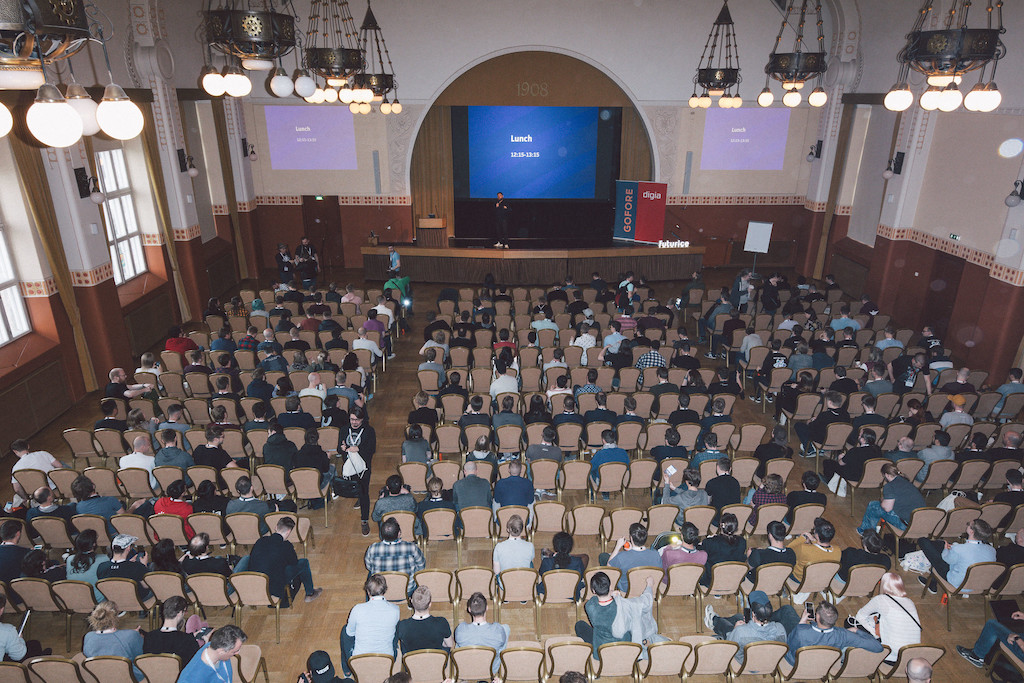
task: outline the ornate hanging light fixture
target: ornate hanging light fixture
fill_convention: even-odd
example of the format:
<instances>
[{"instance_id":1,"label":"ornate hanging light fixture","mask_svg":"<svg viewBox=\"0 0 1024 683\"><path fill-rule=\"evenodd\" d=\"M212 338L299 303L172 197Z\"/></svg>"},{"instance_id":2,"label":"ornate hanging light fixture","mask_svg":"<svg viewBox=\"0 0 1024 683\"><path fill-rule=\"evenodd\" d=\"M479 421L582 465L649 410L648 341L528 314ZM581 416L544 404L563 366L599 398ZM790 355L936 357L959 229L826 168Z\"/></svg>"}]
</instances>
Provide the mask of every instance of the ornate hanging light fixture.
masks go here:
<instances>
[{"instance_id":1,"label":"ornate hanging light fixture","mask_svg":"<svg viewBox=\"0 0 1024 683\"><path fill-rule=\"evenodd\" d=\"M761 107L771 106L775 98L768 85L771 79L779 81L785 91L783 102L786 106L796 107L802 99L800 91L810 79L817 77L817 85L808 97L808 105L821 108L827 101L827 94L822 86L823 76L827 69L823 30L822 11L820 0L799 0L799 12L795 12L798 0L791 0L786 8L779 33L765 69L766 77L765 86L757 100ZM816 19L817 33L817 52L805 52L804 35L809 12ZM780 46L787 26L793 27L794 20L796 35L791 52L780 52Z\"/></svg>"},{"instance_id":2,"label":"ornate hanging light fixture","mask_svg":"<svg viewBox=\"0 0 1024 683\"><path fill-rule=\"evenodd\" d=\"M979 28L969 28L968 23L972 0L951 0L943 21L942 1L924 0L906 44L897 56L900 65L897 82L887 94L884 101L885 106L892 111L906 111L915 99L908 82L910 69L925 75L928 87L919 100L920 106L927 110L955 111L962 103L969 111L990 112L1000 105L1001 95L994 79L998 61L1007 53L1000 36L1005 32L1002 17L1003 0L987 0L986 26ZM978 82L965 97L959 89L963 76L972 71L979 71ZM941 22L938 29L925 29L930 20Z\"/></svg>"},{"instance_id":3,"label":"ornate hanging light fixture","mask_svg":"<svg viewBox=\"0 0 1024 683\"><path fill-rule=\"evenodd\" d=\"M694 80L695 88L689 102L691 108L707 108L711 106L712 97L718 97L720 108L738 108L743 104L737 88L741 82L738 49L733 20L726 0L712 27L703 51ZM702 88L702 94L697 96L697 87Z\"/></svg>"},{"instance_id":4,"label":"ornate hanging light fixture","mask_svg":"<svg viewBox=\"0 0 1024 683\"><path fill-rule=\"evenodd\" d=\"M379 101L381 114L401 113L402 106L397 97L397 82L394 74L394 70L382 32L368 0L368 7L360 29L358 46L363 55L363 65L352 75L353 100L349 106L353 113L369 114L372 109L371 103ZM393 102L388 99L393 92Z\"/></svg>"},{"instance_id":5,"label":"ornate hanging light fixture","mask_svg":"<svg viewBox=\"0 0 1024 683\"><path fill-rule=\"evenodd\" d=\"M326 102L340 101L345 104L353 103L354 94L349 82L351 76L363 66L363 54L359 47L359 36L347 0L312 0L304 54L306 68L326 81L327 87L324 92Z\"/></svg>"},{"instance_id":6,"label":"ornate hanging light fixture","mask_svg":"<svg viewBox=\"0 0 1024 683\"><path fill-rule=\"evenodd\" d=\"M70 57L82 49L90 37L88 19L84 0L63 0L59 2L26 2L22 0L0 0L0 89L37 89L45 83L42 67Z\"/></svg>"},{"instance_id":7,"label":"ornate hanging light fixture","mask_svg":"<svg viewBox=\"0 0 1024 683\"><path fill-rule=\"evenodd\" d=\"M205 0L206 8L203 12L203 30L207 43L207 59L201 76L202 86L212 96L228 95L235 97L247 96L251 91L252 83L244 71L269 71L296 46L296 27L297 16L291 0ZM212 51L220 52L229 58L229 63L222 75L213 65ZM279 81L274 93L284 90Z\"/></svg>"}]
</instances>

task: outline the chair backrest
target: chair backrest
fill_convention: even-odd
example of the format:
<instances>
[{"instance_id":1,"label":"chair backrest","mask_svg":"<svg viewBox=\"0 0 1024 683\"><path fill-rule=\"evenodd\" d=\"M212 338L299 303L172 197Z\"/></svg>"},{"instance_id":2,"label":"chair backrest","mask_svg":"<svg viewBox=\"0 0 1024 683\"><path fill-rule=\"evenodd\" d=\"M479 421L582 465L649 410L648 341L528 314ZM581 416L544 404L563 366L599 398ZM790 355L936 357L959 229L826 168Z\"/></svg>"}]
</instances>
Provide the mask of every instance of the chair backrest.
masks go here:
<instances>
[{"instance_id":1,"label":"chair backrest","mask_svg":"<svg viewBox=\"0 0 1024 683\"><path fill-rule=\"evenodd\" d=\"M745 562L729 561L731 562L719 562L711 567L711 579L708 592L717 595L733 595L738 592L740 584L749 568Z\"/></svg>"},{"instance_id":2,"label":"chair backrest","mask_svg":"<svg viewBox=\"0 0 1024 683\"><path fill-rule=\"evenodd\" d=\"M957 589L957 593L986 593L995 588L995 583L1007 568L998 562L982 562L973 564L968 567L963 581Z\"/></svg>"},{"instance_id":3,"label":"chair backrest","mask_svg":"<svg viewBox=\"0 0 1024 683\"><path fill-rule=\"evenodd\" d=\"M762 675L771 675L787 652L788 648L787 644L771 641L749 642L743 649L743 663L735 674Z\"/></svg>"},{"instance_id":4,"label":"chair backrest","mask_svg":"<svg viewBox=\"0 0 1024 683\"><path fill-rule=\"evenodd\" d=\"M80 514L72 516L72 525L80 532L87 529L93 529L97 534L97 546L101 548L109 547L110 543L110 537L107 530L107 522L105 518L99 515L89 514Z\"/></svg>"},{"instance_id":5,"label":"chair backrest","mask_svg":"<svg viewBox=\"0 0 1024 683\"><path fill-rule=\"evenodd\" d=\"M454 523L456 518L456 514L454 510L447 508L434 508L424 512L422 517L424 529L424 536L427 541L432 541L451 540L455 538L454 533Z\"/></svg>"},{"instance_id":6,"label":"chair backrest","mask_svg":"<svg viewBox=\"0 0 1024 683\"><path fill-rule=\"evenodd\" d=\"M420 683L442 683L447 678L446 672L449 662L449 655L446 650L427 649L409 652L404 654L402 660L402 666L411 676L413 681Z\"/></svg>"},{"instance_id":7,"label":"chair backrest","mask_svg":"<svg viewBox=\"0 0 1024 683\"><path fill-rule=\"evenodd\" d=\"M936 529L945 519L946 514L943 510L933 507L927 507L923 508L918 508L914 510L907 526L899 535L905 538L911 538L928 537L932 535Z\"/></svg>"},{"instance_id":8,"label":"chair backrest","mask_svg":"<svg viewBox=\"0 0 1024 683\"><path fill-rule=\"evenodd\" d=\"M647 516L646 525L648 529L648 534L655 537L659 534L664 532L671 531L679 510L675 505L667 504L658 504L647 509Z\"/></svg>"},{"instance_id":9,"label":"chair backrest","mask_svg":"<svg viewBox=\"0 0 1024 683\"><path fill-rule=\"evenodd\" d=\"M383 571L378 573L386 580L386 591L384 595L385 600L395 603L405 603L407 600L410 577L407 573L392 571Z\"/></svg>"},{"instance_id":10,"label":"chair backrest","mask_svg":"<svg viewBox=\"0 0 1024 683\"><path fill-rule=\"evenodd\" d=\"M202 513L192 513L188 518L188 523L196 533L205 532L210 536L210 542L219 545L227 543L229 539L230 534L225 534L224 527L224 520L219 514L211 512L204 512Z\"/></svg>"},{"instance_id":11,"label":"chair backrest","mask_svg":"<svg viewBox=\"0 0 1024 683\"><path fill-rule=\"evenodd\" d=\"M824 561L822 562L812 562L805 567L804 576L801 586L801 592L823 592L827 590L830 585L833 578L839 570L840 562Z\"/></svg>"},{"instance_id":12,"label":"chair backrest","mask_svg":"<svg viewBox=\"0 0 1024 683\"><path fill-rule=\"evenodd\" d=\"M399 523L401 536L404 541L415 542L416 536L414 529L416 520L416 515L414 512L402 510L397 510L386 513L381 520L392 518Z\"/></svg>"},{"instance_id":13,"label":"chair backrest","mask_svg":"<svg viewBox=\"0 0 1024 683\"><path fill-rule=\"evenodd\" d=\"M418 586L427 586L430 590L433 602L453 602L456 598L456 585L454 576L451 571L443 569L424 569L415 573L413 578Z\"/></svg>"},{"instance_id":14,"label":"chair backrest","mask_svg":"<svg viewBox=\"0 0 1024 683\"><path fill-rule=\"evenodd\" d=\"M325 491L329 488L329 484L322 487L320 483L321 479L321 473L317 469L310 467L304 467L291 470L289 474L295 488L297 497L305 499L315 499L324 496Z\"/></svg>"},{"instance_id":15,"label":"chair backrest","mask_svg":"<svg viewBox=\"0 0 1024 683\"><path fill-rule=\"evenodd\" d=\"M42 681L42 683L83 683L77 661L54 656L33 657L27 664L28 671L32 674L31 679L35 682Z\"/></svg>"},{"instance_id":16,"label":"chair backrest","mask_svg":"<svg viewBox=\"0 0 1024 683\"><path fill-rule=\"evenodd\" d=\"M837 648L828 646L804 646L795 651L795 662L791 671L785 680L809 680L825 678L842 655L842 651Z\"/></svg>"},{"instance_id":17,"label":"chair backrest","mask_svg":"<svg viewBox=\"0 0 1024 683\"><path fill-rule=\"evenodd\" d=\"M770 503L759 506L757 510L757 514L756 525L750 530L749 535L763 535L767 534L767 525L773 521L782 521L789 511L788 506L784 503Z\"/></svg>"},{"instance_id":18,"label":"chair backrest","mask_svg":"<svg viewBox=\"0 0 1024 683\"><path fill-rule=\"evenodd\" d=\"M42 539L45 547L56 549L67 549L74 548L74 541L71 539L66 522L63 518L50 516L39 516L32 519L32 526Z\"/></svg>"},{"instance_id":19,"label":"chair backrest","mask_svg":"<svg viewBox=\"0 0 1024 683\"><path fill-rule=\"evenodd\" d=\"M892 650L889 646L883 644L881 652L873 653L861 648L847 648L845 656L833 666L830 672L830 680L841 678L873 678L879 666Z\"/></svg>"},{"instance_id":20,"label":"chair backrest","mask_svg":"<svg viewBox=\"0 0 1024 683\"><path fill-rule=\"evenodd\" d=\"M148 518L148 523L152 530L154 538L170 538L176 546L186 546L189 540L185 531L185 520L181 517L174 514L163 513L156 514Z\"/></svg>"},{"instance_id":21,"label":"chair backrest","mask_svg":"<svg viewBox=\"0 0 1024 683\"><path fill-rule=\"evenodd\" d=\"M716 675L721 676L726 674L732 660L739 648L737 643L730 641L722 641L700 638L698 642L693 643L693 650L685 662L688 675ZM682 641L693 641L699 639L694 637L683 637Z\"/></svg>"},{"instance_id":22,"label":"chair backrest","mask_svg":"<svg viewBox=\"0 0 1024 683\"><path fill-rule=\"evenodd\" d=\"M153 592L158 602L162 603L171 597L177 596L189 599L185 585L185 581L183 576L177 572L159 571L151 571L146 574L145 580L147 584Z\"/></svg>"},{"instance_id":23,"label":"chair backrest","mask_svg":"<svg viewBox=\"0 0 1024 683\"><path fill-rule=\"evenodd\" d=\"M496 652L494 648L483 646L471 646L467 647L455 647L450 654L453 677L457 680L492 680L492 666L496 656Z\"/></svg>"},{"instance_id":24,"label":"chair backrest","mask_svg":"<svg viewBox=\"0 0 1024 683\"><path fill-rule=\"evenodd\" d=\"M591 657L592 649L590 644L575 636L560 636L553 638L549 638L545 643L547 655L547 666L549 677L560 676L569 671L584 672Z\"/></svg>"},{"instance_id":25,"label":"chair backrest","mask_svg":"<svg viewBox=\"0 0 1024 683\"><path fill-rule=\"evenodd\" d=\"M251 512L236 512L225 516L224 519L231 531L231 535L236 543L249 546L255 544L261 536L260 529L260 516Z\"/></svg>"},{"instance_id":26,"label":"chair backrest","mask_svg":"<svg viewBox=\"0 0 1024 683\"><path fill-rule=\"evenodd\" d=\"M545 653L539 643L527 641L510 641L500 655L500 671L502 680L530 681L539 681L543 679L543 673Z\"/></svg>"},{"instance_id":27,"label":"chair backrest","mask_svg":"<svg viewBox=\"0 0 1024 683\"><path fill-rule=\"evenodd\" d=\"M938 646L920 644L922 645L905 645L899 649L896 663L892 666L890 671L884 674L884 678L906 678L906 665L911 659L918 658L922 658L929 662L933 666L945 653L945 648Z\"/></svg>"},{"instance_id":28,"label":"chair backrest","mask_svg":"<svg viewBox=\"0 0 1024 683\"><path fill-rule=\"evenodd\" d=\"M531 568L514 568L501 571L498 576L497 591L500 602L520 602L524 601L531 602L537 597L536 589L540 579L536 570Z\"/></svg>"},{"instance_id":29,"label":"chair backrest","mask_svg":"<svg viewBox=\"0 0 1024 683\"><path fill-rule=\"evenodd\" d=\"M542 578L544 586L544 592L539 596L544 604L551 603L558 603L575 602L575 594L581 579L579 573L570 569L553 569L544 573Z\"/></svg>"},{"instance_id":30,"label":"chair backrest","mask_svg":"<svg viewBox=\"0 0 1024 683\"><path fill-rule=\"evenodd\" d=\"M642 651L641 645L630 642L613 642L602 645L598 648L597 661L591 660L591 670L594 678L609 677L631 677L634 671L634 667Z\"/></svg>"},{"instance_id":31,"label":"chair backrest","mask_svg":"<svg viewBox=\"0 0 1024 683\"><path fill-rule=\"evenodd\" d=\"M814 519L821 516L824 512L825 504L805 503L794 508L790 533L796 537L813 529Z\"/></svg>"},{"instance_id":32,"label":"chair backrest","mask_svg":"<svg viewBox=\"0 0 1024 683\"><path fill-rule=\"evenodd\" d=\"M603 507L593 504L576 505L567 512L566 525L569 533L575 535L598 535L600 531L605 512Z\"/></svg>"},{"instance_id":33,"label":"chair backrest","mask_svg":"<svg viewBox=\"0 0 1024 683\"><path fill-rule=\"evenodd\" d=\"M572 460L563 463L561 467L562 474L561 487L564 490L586 490L588 486L590 469L590 463L580 460ZM564 442L560 442L563 450L566 450ZM567 426L563 424L559 427Z\"/></svg>"},{"instance_id":34,"label":"chair backrest","mask_svg":"<svg viewBox=\"0 0 1024 683\"><path fill-rule=\"evenodd\" d=\"M10 583L12 592L17 593L29 610L41 612L62 612L62 605L59 599L53 591L49 582L44 578L14 578Z\"/></svg>"},{"instance_id":35,"label":"chair backrest","mask_svg":"<svg viewBox=\"0 0 1024 683\"><path fill-rule=\"evenodd\" d=\"M792 565L784 563L767 563L757 567L755 571L755 578L753 590L759 590L764 592L768 595L780 595L785 587L787 580L792 572Z\"/></svg>"},{"instance_id":36,"label":"chair backrest","mask_svg":"<svg viewBox=\"0 0 1024 683\"><path fill-rule=\"evenodd\" d=\"M980 517L982 511L978 508L955 508L947 512L946 522L938 527L935 535L940 538L957 538L963 534L967 523Z\"/></svg>"},{"instance_id":37,"label":"chair backrest","mask_svg":"<svg viewBox=\"0 0 1024 683\"><path fill-rule=\"evenodd\" d=\"M196 601L202 606L219 607L226 607L234 604L228 593L228 580L221 574L204 572L189 575L186 580L189 589L194 593Z\"/></svg>"},{"instance_id":38,"label":"chair backrest","mask_svg":"<svg viewBox=\"0 0 1024 683\"><path fill-rule=\"evenodd\" d=\"M640 508L630 507L619 507L608 512L602 523L602 528L605 539L615 539L628 537L628 531L631 524L641 522L643 518L643 512Z\"/></svg>"},{"instance_id":39,"label":"chair backrest","mask_svg":"<svg viewBox=\"0 0 1024 683\"><path fill-rule=\"evenodd\" d=\"M105 578L97 581L96 586L106 599L115 603L124 611L144 611L148 608L143 605L138 596L138 585L135 581L125 578Z\"/></svg>"},{"instance_id":40,"label":"chair backrest","mask_svg":"<svg viewBox=\"0 0 1024 683\"><path fill-rule=\"evenodd\" d=\"M234 588L240 604L244 606L268 606L277 604L280 600L270 594L268 575L258 572L245 571L232 574L229 578L230 585Z\"/></svg>"},{"instance_id":41,"label":"chair backrest","mask_svg":"<svg viewBox=\"0 0 1024 683\"><path fill-rule=\"evenodd\" d=\"M118 656L105 655L90 657L82 662L81 668L99 683L135 683L132 667L132 660L127 658Z\"/></svg>"},{"instance_id":42,"label":"chair backrest","mask_svg":"<svg viewBox=\"0 0 1024 683\"><path fill-rule=\"evenodd\" d=\"M760 463L756 458L748 457L740 457L733 460L733 467L732 476L737 479L741 487L745 488L751 485L754 475Z\"/></svg>"},{"instance_id":43,"label":"chair backrest","mask_svg":"<svg viewBox=\"0 0 1024 683\"><path fill-rule=\"evenodd\" d=\"M458 569L455 573L455 577L459 601L466 600L475 592L480 592L489 599L493 599L495 594L494 587L494 572L490 567L472 566Z\"/></svg>"},{"instance_id":44,"label":"chair backrest","mask_svg":"<svg viewBox=\"0 0 1024 683\"><path fill-rule=\"evenodd\" d=\"M491 532L492 516L493 514L490 508L477 506L471 506L464 508L458 512L458 516L462 523L462 529L461 533L464 538L490 538Z\"/></svg>"},{"instance_id":45,"label":"chair backrest","mask_svg":"<svg viewBox=\"0 0 1024 683\"><path fill-rule=\"evenodd\" d=\"M348 664L357 683L382 683L391 676L394 666L394 657L386 654L361 654L349 658Z\"/></svg>"},{"instance_id":46,"label":"chair backrest","mask_svg":"<svg viewBox=\"0 0 1024 683\"><path fill-rule=\"evenodd\" d=\"M654 676L671 676L682 677L685 670L685 663L692 649L692 645L686 642L664 641L648 645L648 660L638 662L638 670L643 678Z\"/></svg>"},{"instance_id":47,"label":"chair backrest","mask_svg":"<svg viewBox=\"0 0 1024 683\"><path fill-rule=\"evenodd\" d=\"M646 588L646 583L648 578L652 578L656 590L664 577L664 570L659 566L650 566L648 567L634 567L630 569L627 574L628 582L628 589L626 597L631 598L640 596Z\"/></svg>"},{"instance_id":48,"label":"chair backrest","mask_svg":"<svg viewBox=\"0 0 1024 683\"><path fill-rule=\"evenodd\" d=\"M1024 593L1024 564L1018 564L1010 567L1007 571L1006 577L998 586L993 588L991 594L993 597L1004 596L1015 596Z\"/></svg>"},{"instance_id":49,"label":"chair backrest","mask_svg":"<svg viewBox=\"0 0 1024 683\"><path fill-rule=\"evenodd\" d=\"M696 563L678 563L670 566L667 571L667 583L658 585L659 596L694 596L697 590L697 584L704 573L704 566Z\"/></svg>"},{"instance_id":50,"label":"chair backrest","mask_svg":"<svg viewBox=\"0 0 1024 683\"><path fill-rule=\"evenodd\" d=\"M849 570L848 579L842 593L846 597L866 597L871 595L883 575L888 571L884 566L877 564L867 564L863 565L855 565Z\"/></svg>"},{"instance_id":51,"label":"chair backrest","mask_svg":"<svg viewBox=\"0 0 1024 683\"><path fill-rule=\"evenodd\" d=\"M67 611L77 614L88 614L94 609L97 603L92 585L84 581L63 580L54 582L52 586L53 590Z\"/></svg>"},{"instance_id":52,"label":"chair backrest","mask_svg":"<svg viewBox=\"0 0 1024 683\"><path fill-rule=\"evenodd\" d=\"M710 528L711 522L717 514L717 509L709 505L707 506L691 506L685 509L684 514L684 521L694 524L697 528L701 537L706 536Z\"/></svg>"},{"instance_id":53,"label":"chair backrest","mask_svg":"<svg viewBox=\"0 0 1024 683\"><path fill-rule=\"evenodd\" d=\"M556 501L539 501L534 505L533 522L533 532L545 532L556 533L563 530L565 521L566 508L566 504Z\"/></svg>"}]
</instances>

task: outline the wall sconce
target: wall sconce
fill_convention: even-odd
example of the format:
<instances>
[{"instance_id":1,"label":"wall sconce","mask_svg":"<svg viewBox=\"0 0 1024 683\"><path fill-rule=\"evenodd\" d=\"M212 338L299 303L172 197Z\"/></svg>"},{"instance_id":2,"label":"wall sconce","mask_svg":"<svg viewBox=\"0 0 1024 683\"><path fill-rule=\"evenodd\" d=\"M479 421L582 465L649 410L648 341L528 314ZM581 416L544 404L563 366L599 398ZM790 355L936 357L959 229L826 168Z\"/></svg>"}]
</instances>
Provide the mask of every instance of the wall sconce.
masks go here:
<instances>
[{"instance_id":1,"label":"wall sconce","mask_svg":"<svg viewBox=\"0 0 1024 683\"><path fill-rule=\"evenodd\" d=\"M84 167L76 167L74 171L80 197L81 199L89 198L93 203L98 205L103 203L106 199L105 195L100 189L98 182L98 178L94 176L90 176Z\"/></svg>"},{"instance_id":2,"label":"wall sconce","mask_svg":"<svg viewBox=\"0 0 1024 683\"><path fill-rule=\"evenodd\" d=\"M255 150L254 145L248 142L247 138L241 138L243 156L247 156L249 160L254 162L258 160L258 156Z\"/></svg>"},{"instance_id":3,"label":"wall sconce","mask_svg":"<svg viewBox=\"0 0 1024 683\"><path fill-rule=\"evenodd\" d=\"M1018 206L1021 204L1022 198L1021 194L1024 187L1024 181L1018 180L1014 180L1014 187L1010 194L1005 198L1004 202L1007 207L1013 208Z\"/></svg>"},{"instance_id":4,"label":"wall sconce","mask_svg":"<svg viewBox=\"0 0 1024 683\"><path fill-rule=\"evenodd\" d=\"M179 148L177 150L180 172L187 173L189 177L194 178L198 176L199 172L194 163L194 157L190 155L186 155L185 150Z\"/></svg>"},{"instance_id":5,"label":"wall sconce","mask_svg":"<svg viewBox=\"0 0 1024 683\"><path fill-rule=\"evenodd\" d=\"M810 151L806 157L806 161L812 164L815 159L820 159L821 157L823 142L822 140L818 140L815 144L810 146Z\"/></svg>"},{"instance_id":6,"label":"wall sconce","mask_svg":"<svg viewBox=\"0 0 1024 683\"><path fill-rule=\"evenodd\" d=\"M901 174L905 156L905 153L901 152L897 152L894 158L890 159L887 164L885 171L883 171L882 176L885 180L889 180L895 176Z\"/></svg>"}]
</instances>

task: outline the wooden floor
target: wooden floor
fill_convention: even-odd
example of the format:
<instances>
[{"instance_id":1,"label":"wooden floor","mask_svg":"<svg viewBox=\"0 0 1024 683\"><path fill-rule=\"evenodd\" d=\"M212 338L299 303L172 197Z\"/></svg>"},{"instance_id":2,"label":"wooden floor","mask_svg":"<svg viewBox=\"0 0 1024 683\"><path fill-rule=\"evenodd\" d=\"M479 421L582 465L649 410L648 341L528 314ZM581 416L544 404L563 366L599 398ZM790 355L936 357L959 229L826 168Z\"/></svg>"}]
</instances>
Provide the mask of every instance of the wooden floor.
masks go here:
<instances>
[{"instance_id":1,"label":"wooden floor","mask_svg":"<svg viewBox=\"0 0 1024 683\"><path fill-rule=\"evenodd\" d=\"M273 682L294 681L312 650L325 649L339 666L339 633L352 606L363 600L362 585L366 575L362 557L373 537L365 539L359 534L359 514L350 500L340 499L330 504L328 528L324 528L323 511L310 512L317 546L308 553L316 585L326 588L323 597L309 605L299 600L294 607L281 613L281 644L275 643L274 618L268 610L246 611L242 624L250 642L262 646ZM378 449L374 461L371 491L378 490L400 461L400 446L412 397L419 388L415 374L426 311L433 307L439 285L416 286L412 331L396 343L397 360L388 363L388 371L381 376L375 398L370 404L370 421L377 431ZM935 680L982 680L982 672L968 664L955 653L955 644L972 645L983 625L983 601L975 599L955 602L952 634L945 630L946 615L937 595L921 597L915 574L904 576L912 597L916 600L924 629L923 642L946 647L946 654L936 667ZM575 616L572 609L555 606L543 608L539 635L535 631L532 607L516 605L503 608L500 619L511 626L512 640L541 640L556 635L572 633ZM84 399L52 425L31 440L34 449L46 449L65 461L70 457L59 433L68 426L90 427L99 416L97 394ZM840 548L860 543L854 530L867 504L866 496L858 497L852 518L848 499L835 499L831 494L826 515L838 529L835 545ZM662 617L662 634L673 638L695 633L693 601L682 602L667 600ZM40 639L58 655L64 654L64 617L32 615L29 637ZM469 541L462 565L490 565L490 544L484 540ZM735 423L763 421L771 427L771 418L762 416L761 407L747 400L737 402L733 417ZM427 556L428 567L454 568L457 564L454 544L447 548L429 548ZM799 459L787 483L787 491L799 486L801 473L814 463ZM577 539L577 551L589 553L593 559L600 550L596 539ZM839 605L840 619L856 611L866 600L850 598ZM710 285L730 284L735 273L720 271L706 274ZM679 283L659 283L655 286L661 299L678 295ZM85 619L75 619L72 641L78 648L86 630ZM735 602L727 599L712 601L723 616L735 613ZM208 615L213 626L228 624L231 615L225 611ZM338 282L352 281L360 285L361 272L338 273ZM452 618L450 605L438 606L433 613ZM550 544L550 534L540 534L536 541L537 548ZM130 628L140 623L129 615L121 625ZM7 614L4 620L17 623L21 616ZM4 500L10 500L10 484L5 484ZM10 472L10 454L1 464ZM610 508L621 504L614 500L603 504ZM403 608L403 619L411 613Z\"/></svg>"}]
</instances>

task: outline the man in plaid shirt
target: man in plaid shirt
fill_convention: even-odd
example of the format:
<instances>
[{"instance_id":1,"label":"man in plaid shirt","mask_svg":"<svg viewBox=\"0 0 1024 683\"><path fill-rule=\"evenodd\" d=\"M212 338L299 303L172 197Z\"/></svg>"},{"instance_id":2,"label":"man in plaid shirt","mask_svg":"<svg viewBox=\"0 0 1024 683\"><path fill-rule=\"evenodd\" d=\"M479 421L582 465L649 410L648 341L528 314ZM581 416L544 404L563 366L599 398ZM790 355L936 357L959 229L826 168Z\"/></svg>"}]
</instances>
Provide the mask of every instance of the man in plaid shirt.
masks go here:
<instances>
[{"instance_id":1,"label":"man in plaid shirt","mask_svg":"<svg viewBox=\"0 0 1024 683\"><path fill-rule=\"evenodd\" d=\"M424 555L418 546L414 543L401 540L401 532L399 524L394 518L390 517L384 520L380 526L382 541L372 544L368 547L364 557L364 563L370 575L388 571L401 572L411 576L408 590L410 594L415 588L415 584L411 579L412 575L426 566Z\"/></svg>"},{"instance_id":2,"label":"man in plaid shirt","mask_svg":"<svg viewBox=\"0 0 1024 683\"><path fill-rule=\"evenodd\" d=\"M661 343L656 339L651 341L651 350L638 357L635 367L641 371L639 382L642 389L643 383L643 369L651 367L667 367L666 359L659 352Z\"/></svg>"},{"instance_id":3,"label":"man in plaid shirt","mask_svg":"<svg viewBox=\"0 0 1024 683\"><path fill-rule=\"evenodd\" d=\"M250 326L247 330L247 334L237 341L237 348L240 350L256 351L259 343L255 336L259 330L254 326Z\"/></svg>"}]
</instances>

